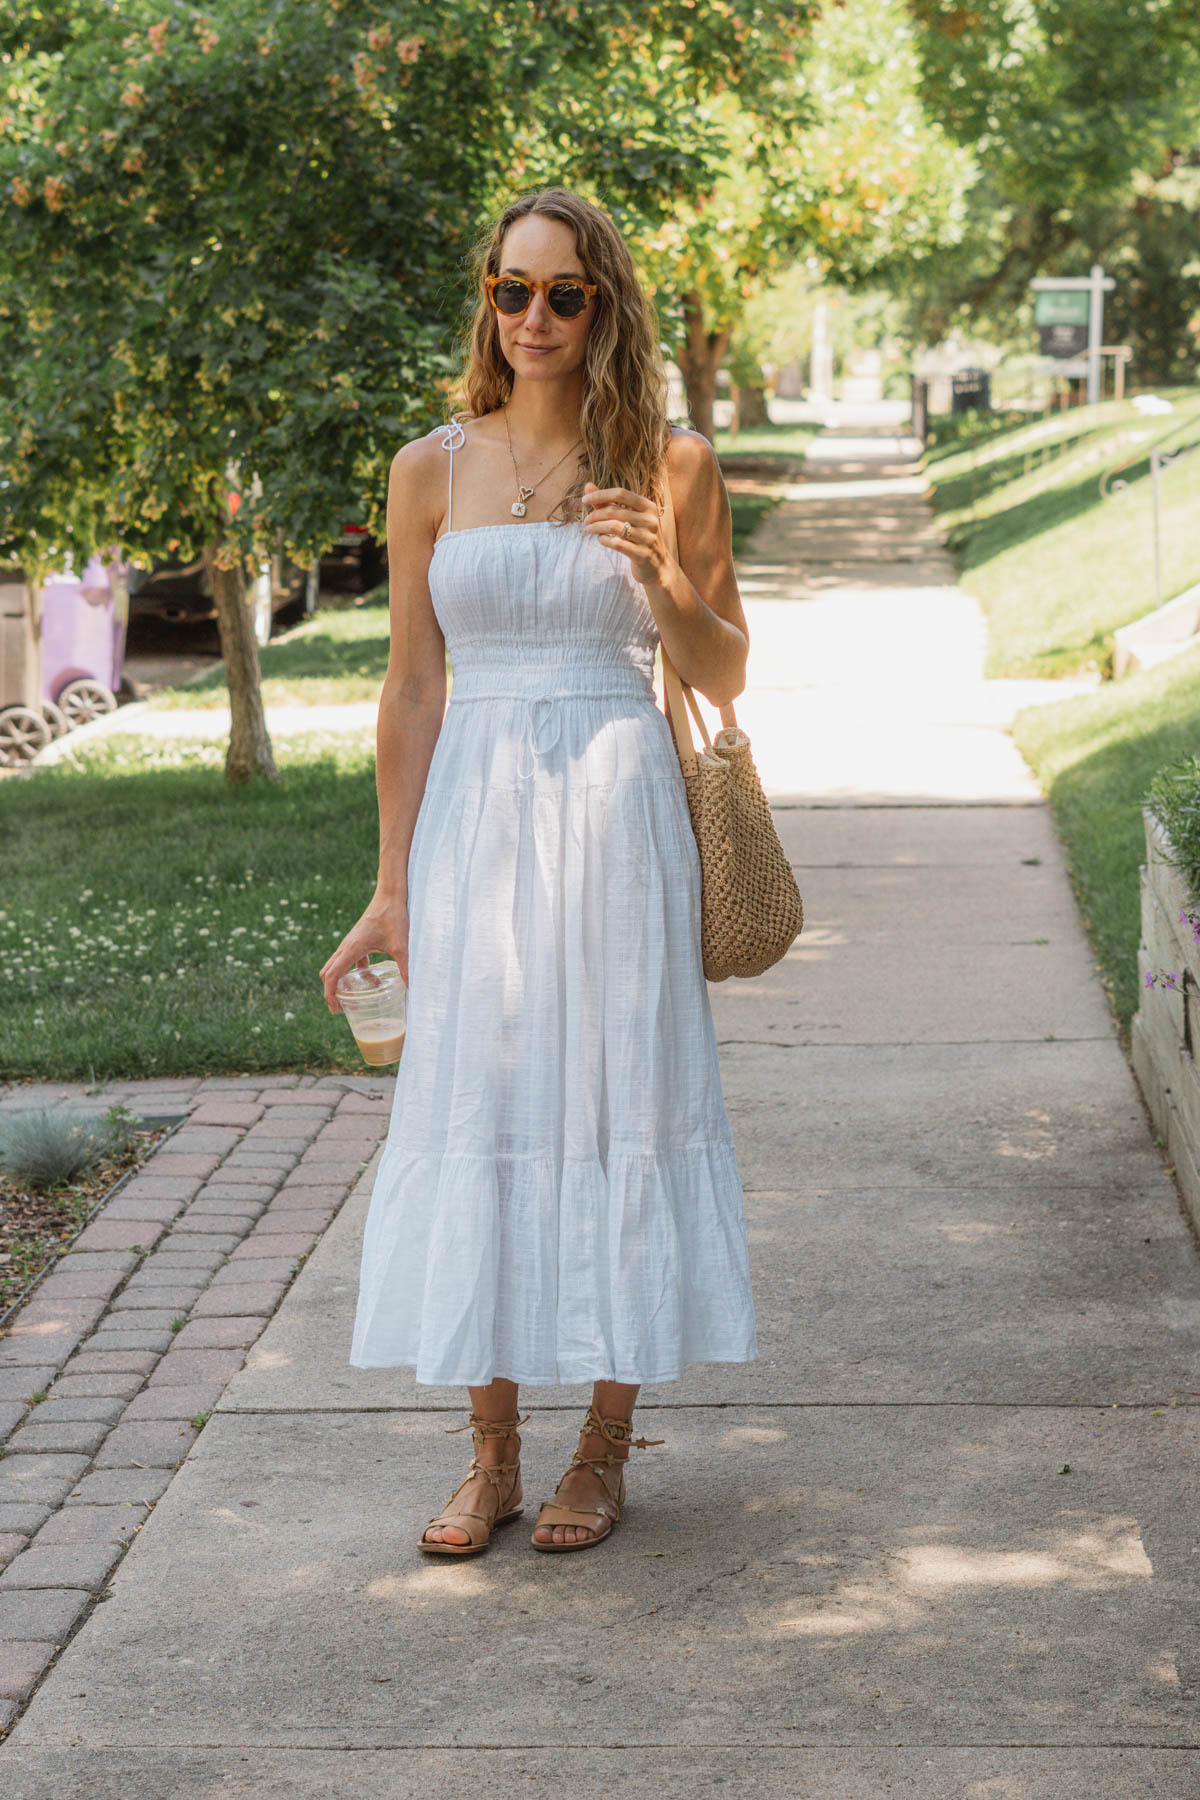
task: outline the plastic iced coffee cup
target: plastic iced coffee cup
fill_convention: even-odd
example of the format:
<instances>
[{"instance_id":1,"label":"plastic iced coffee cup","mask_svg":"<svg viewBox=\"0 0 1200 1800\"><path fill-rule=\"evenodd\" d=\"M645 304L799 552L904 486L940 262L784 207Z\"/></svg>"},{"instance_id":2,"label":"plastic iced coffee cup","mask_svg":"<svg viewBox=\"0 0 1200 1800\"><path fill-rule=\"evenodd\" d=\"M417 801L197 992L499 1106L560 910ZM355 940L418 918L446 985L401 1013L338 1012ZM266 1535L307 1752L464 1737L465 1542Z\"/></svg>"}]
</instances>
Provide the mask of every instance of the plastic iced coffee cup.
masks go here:
<instances>
[{"instance_id":1,"label":"plastic iced coffee cup","mask_svg":"<svg viewBox=\"0 0 1200 1800\"><path fill-rule=\"evenodd\" d=\"M390 959L349 970L339 978L335 990L340 1007L346 1017L365 1062L373 1066L382 1066L397 1062L402 1054L406 1027L406 987L396 963Z\"/></svg>"}]
</instances>

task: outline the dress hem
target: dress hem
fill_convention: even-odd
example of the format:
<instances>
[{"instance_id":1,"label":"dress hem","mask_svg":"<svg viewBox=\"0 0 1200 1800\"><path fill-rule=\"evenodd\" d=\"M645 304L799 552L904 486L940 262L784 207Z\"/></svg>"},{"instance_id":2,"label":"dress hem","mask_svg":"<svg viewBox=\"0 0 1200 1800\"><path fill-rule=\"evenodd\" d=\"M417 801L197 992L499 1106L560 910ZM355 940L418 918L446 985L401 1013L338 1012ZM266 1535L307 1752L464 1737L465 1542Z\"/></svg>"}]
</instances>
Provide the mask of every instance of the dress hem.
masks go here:
<instances>
[{"instance_id":1,"label":"dress hem","mask_svg":"<svg viewBox=\"0 0 1200 1800\"><path fill-rule=\"evenodd\" d=\"M526 1374L493 1372L485 1375L456 1375L429 1377L413 1374L417 1385L432 1387L463 1386L489 1386L494 1380L505 1379L522 1386L567 1386L606 1381L627 1385L643 1386L679 1380L687 1369L722 1364L742 1365L759 1360L757 1348L747 1354L687 1359L672 1372L645 1374L609 1371L580 1373ZM365 1370L390 1369L418 1369L414 1359L401 1359L390 1363L368 1363L349 1361L348 1367Z\"/></svg>"}]
</instances>

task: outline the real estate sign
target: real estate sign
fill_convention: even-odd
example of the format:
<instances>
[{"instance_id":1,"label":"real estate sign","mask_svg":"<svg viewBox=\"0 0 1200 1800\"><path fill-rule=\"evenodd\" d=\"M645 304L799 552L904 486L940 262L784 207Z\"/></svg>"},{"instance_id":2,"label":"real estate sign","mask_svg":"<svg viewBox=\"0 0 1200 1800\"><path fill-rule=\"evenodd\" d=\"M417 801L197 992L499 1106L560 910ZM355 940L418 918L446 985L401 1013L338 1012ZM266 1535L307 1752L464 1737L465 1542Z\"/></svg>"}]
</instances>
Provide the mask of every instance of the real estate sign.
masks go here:
<instances>
[{"instance_id":1,"label":"real estate sign","mask_svg":"<svg viewBox=\"0 0 1200 1800\"><path fill-rule=\"evenodd\" d=\"M1038 328L1040 354L1057 360L1075 358L1088 349L1090 296L1086 289L1045 289L1035 294L1035 322Z\"/></svg>"},{"instance_id":2,"label":"real estate sign","mask_svg":"<svg viewBox=\"0 0 1200 1800\"><path fill-rule=\"evenodd\" d=\"M1100 396L1104 293L1115 286L1114 278L1106 276L1100 264L1093 264L1088 276L1037 277L1030 283L1035 295L1035 319L1039 332L1041 353L1050 372L1075 375L1079 370L1077 359L1085 356L1088 403L1095 404Z\"/></svg>"}]
</instances>

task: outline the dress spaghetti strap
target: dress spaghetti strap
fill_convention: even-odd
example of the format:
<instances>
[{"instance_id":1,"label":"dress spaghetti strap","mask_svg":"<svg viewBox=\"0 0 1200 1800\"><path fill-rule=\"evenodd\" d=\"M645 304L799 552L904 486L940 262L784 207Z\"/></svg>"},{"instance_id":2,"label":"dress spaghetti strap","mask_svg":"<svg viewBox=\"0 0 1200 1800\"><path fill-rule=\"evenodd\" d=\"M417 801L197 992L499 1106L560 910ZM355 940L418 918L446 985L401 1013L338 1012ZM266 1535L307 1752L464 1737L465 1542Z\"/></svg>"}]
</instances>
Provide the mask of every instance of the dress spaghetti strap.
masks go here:
<instances>
[{"instance_id":1,"label":"dress spaghetti strap","mask_svg":"<svg viewBox=\"0 0 1200 1800\"><path fill-rule=\"evenodd\" d=\"M439 428L446 434L441 440L442 447L450 452L448 504L447 522L445 536L452 530L453 453L456 448L460 448L465 441L465 432L461 423L452 419L449 423Z\"/></svg>"}]
</instances>

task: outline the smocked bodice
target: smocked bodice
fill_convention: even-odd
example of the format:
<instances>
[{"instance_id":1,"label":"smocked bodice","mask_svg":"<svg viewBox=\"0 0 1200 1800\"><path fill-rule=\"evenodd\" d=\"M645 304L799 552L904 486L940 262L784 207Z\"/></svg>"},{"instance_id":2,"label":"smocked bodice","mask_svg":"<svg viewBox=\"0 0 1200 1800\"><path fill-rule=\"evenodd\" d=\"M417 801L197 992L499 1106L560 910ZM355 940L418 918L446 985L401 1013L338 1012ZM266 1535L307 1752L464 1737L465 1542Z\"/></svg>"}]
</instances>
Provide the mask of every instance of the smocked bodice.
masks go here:
<instances>
[{"instance_id":1,"label":"smocked bodice","mask_svg":"<svg viewBox=\"0 0 1200 1800\"><path fill-rule=\"evenodd\" d=\"M453 666L455 694L463 697L474 691L552 692L598 692L605 682L620 684L621 691L653 696L653 669L658 632L646 595L624 556L575 524L517 522L446 532L436 541L429 573L430 596Z\"/></svg>"}]
</instances>

